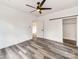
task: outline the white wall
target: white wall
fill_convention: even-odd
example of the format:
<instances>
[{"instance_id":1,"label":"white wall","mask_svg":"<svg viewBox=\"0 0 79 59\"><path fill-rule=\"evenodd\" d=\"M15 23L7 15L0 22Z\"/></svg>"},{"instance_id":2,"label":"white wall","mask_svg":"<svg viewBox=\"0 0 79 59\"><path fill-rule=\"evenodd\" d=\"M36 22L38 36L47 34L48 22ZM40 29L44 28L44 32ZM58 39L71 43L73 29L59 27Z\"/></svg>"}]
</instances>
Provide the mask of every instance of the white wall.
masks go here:
<instances>
[{"instance_id":1,"label":"white wall","mask_svg":"<svg viewBox=\"0 0 79 59\"><path fill-rule=\"evenodd\" d=\"M49 21L49 20L45 22L45 38L59 42L63 42L63 40L61 39L63 39L62 35L63 35L62 31L63 33L62 24L62 19L57 19L59 20L55 20Z\"/></svg>"},{"instance_id":2,"label":"white wall","mask_svg":"<svg viewBox=\"0 0 79 59\"><path fill-rule=\"evenodd\" d=\"M39 22L40 20L44 20L45 23L45 26L44 27L46 27L44 28L45 29L45 32L44 33L45 33L45 36L43 37L50 39L50 40L58 41L58 42L63 42L63 31L62 30L64 30L62 29L62 21L61 20L53 20L53 21L49 21L49 19L58 18L58 17L72 16L72 15L77 15L77 7L71 8L70 9L66 9L61 11L55 12L47 15L43 15L43 16L41 16L38 18ZM56 22L56 23L52 23L52 22ZM56 28L57 30L55 30ZM52 26L51 23L52 23ZM58 24L60 24L58 25ZM50 30L52 30L50 31ZM41 25L42 25L42 24ZM40 27L40 26L39 27ZM50 28L49 27L50 27ZM60 33L59 33L60 32ZM60 34L60 35L59 34ZM58 36L59 35L59 36ZM55 39L54 39L55 38Z\"/></svg>"},{"instance_id":3,"label":"white wall","mask_svg":"<svg viewBox=\"0 0 79 59\"><path fill-rule=\"evenodd\" d=\"M27 14L15 9L10 7L3 4L0 4L0 49L8 46L16 44L22 42L26 40L28 40L32 38L32 34L31 36L32 32L31 28L32 20L36 19L35 18L33 15Z\"/></svg>"}]
</instances>

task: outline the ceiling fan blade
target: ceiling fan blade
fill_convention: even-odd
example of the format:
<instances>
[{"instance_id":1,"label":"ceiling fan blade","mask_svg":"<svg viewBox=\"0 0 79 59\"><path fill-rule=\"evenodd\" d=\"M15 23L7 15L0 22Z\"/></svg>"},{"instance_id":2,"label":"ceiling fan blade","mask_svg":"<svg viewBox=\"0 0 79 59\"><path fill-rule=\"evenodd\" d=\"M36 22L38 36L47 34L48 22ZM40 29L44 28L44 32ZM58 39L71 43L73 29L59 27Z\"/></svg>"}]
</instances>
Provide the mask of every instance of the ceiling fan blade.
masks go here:
<instances>
[{"instance_id":1,"label":"ceiling fan blade","mask_svg":"<svg viewBox=\"0 0 79 59\"><path fill-rule=\"evenodd\" d=\"M53 8L40 8L40 10L51 10Z\"/></svg>"},{"instance_id":2,"label":"ceiling fan blade","mask_svg":"<svg viewBox=\"0 0 79 59\"><path fill-rule=\"evenodd\" d=\"M42 14L41 10L40 9L39 13Z\"/></svg>"},{"instance_id":3,"label":"ceiling fan blade","mask_svg":"<svg viewBox=\"0 0 79 59\"><path fill-rule=\"evenodd\" d=\"M36 8L30 5L27 4L25 5L33 8Z\"/></svg>"},{"instance_id":4,"label":"ceiling fan blade","mask_svg":"<svg viewBox=\"0 0 79 59\"><path fill-rule=\"evenodd\" d=\"M46 0L44 0L40 3L40 7L42 7Z\"/></svg>"},{"instance_id":5,"label":"ceiling fan blade","mask_svg":"<svg viewBox=\"0 0 79 59\"><path fill-rule=\"evenodd\" d=\"M33 10L32 12L31 10L31 13L36 11L37 10Z\"/></svg>"}]
</instances>

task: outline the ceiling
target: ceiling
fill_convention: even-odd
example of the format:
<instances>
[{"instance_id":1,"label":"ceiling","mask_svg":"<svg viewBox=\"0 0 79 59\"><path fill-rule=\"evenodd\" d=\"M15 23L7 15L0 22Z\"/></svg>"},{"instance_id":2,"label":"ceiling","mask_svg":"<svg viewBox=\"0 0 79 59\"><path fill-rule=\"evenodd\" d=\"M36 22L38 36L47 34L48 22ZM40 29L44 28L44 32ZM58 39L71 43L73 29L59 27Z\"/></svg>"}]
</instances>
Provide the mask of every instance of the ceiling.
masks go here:
<instances>
[{"instance_id":1,"label":"ceiling","mask_svg":"<svg viewBox=\"0 0 79 59\"><path fill-rule=\"evenodd\" d=\"M44 3L43 7L51 7L52 9L53 10L42 11L43 13L42 12L43 15L46 14L53 12L59 11L65 9L71 8L77 6L77 0L46 0L45 5ZM27 4L37 7L36 6L38 5L36 3L40 1L41 2L43 0L0 0L1 3L9 6L13 8L15 8L19 10L23 11L27 13L30 13L30 11L36 10L27 6L24 5ZM31 14L37 15L41 15L36 11L32 13Z\"/></svg>"}]
</instances>

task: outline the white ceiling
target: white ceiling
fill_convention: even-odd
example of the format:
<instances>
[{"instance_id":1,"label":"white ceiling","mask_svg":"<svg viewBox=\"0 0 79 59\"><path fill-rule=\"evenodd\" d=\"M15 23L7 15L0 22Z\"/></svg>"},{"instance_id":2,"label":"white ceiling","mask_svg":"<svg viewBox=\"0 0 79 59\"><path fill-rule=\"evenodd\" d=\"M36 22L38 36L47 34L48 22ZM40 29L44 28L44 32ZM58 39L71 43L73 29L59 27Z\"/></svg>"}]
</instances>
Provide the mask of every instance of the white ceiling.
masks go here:
<instances>
[{"instance_id":1,"label":"white ceiling","mask_svg":"<svg viewBox=\"0 0 79 59\"><path fill-rule=\"evenodd\" d=\"M77 6L77 0L46 0L45 5L44 3L43 7L51 7L52 9L53 10L43 11L42 10L43 13L41 14L47 14L53 12L59 11L65 9L71 8ZM15 8L19 10L23 11L27 13L31 13L29 12L34 10L34 9L24 5L27 4L37 7L36 6L38 5L36 3L40 1L41 2L43 0L0 0L1 3L9 6L13 8ZM38 15L40 14L36 11L30 14Z\"/></svg>"}]
</instances>

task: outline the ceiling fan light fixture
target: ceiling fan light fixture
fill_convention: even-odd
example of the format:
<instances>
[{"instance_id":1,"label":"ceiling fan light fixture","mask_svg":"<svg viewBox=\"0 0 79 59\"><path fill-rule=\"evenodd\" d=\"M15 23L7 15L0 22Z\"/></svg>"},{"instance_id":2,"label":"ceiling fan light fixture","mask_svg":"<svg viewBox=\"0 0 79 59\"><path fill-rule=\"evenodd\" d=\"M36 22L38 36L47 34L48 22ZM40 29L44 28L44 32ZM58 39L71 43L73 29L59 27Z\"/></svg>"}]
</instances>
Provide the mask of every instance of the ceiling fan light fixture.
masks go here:
<instances>
[{"instance_id":1,"label":"ceiling fan light fixture","mask_svg":"<svg viewBox=\"0 0 79 59\"><path fill-rule=\"evenodd\" d=\"M41 9L37 9L38 13L40 10Z\"/></svg>"},{"instance_id":2,"label":"ceiling fan light fixture","mask_svg":"<svg viewBox=\"0 0 79 59\"><path fill-rule=\"evenodd\" d=\"M42 7L44 4L46 0L41 1L43 2L37 2L37 6L35 7L31 5L26 4L26 6L36 9L32 11L31 12L31 13L35 11L40 12L38 13L42 14L42 10L51 10L53 8L42 8Z\"/></svg>"}]
</instances>

